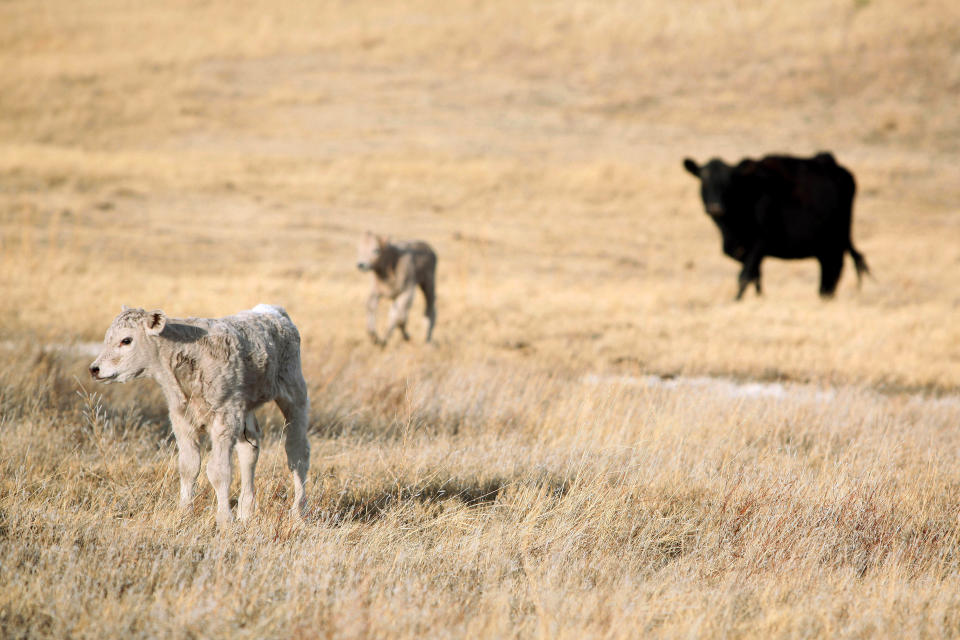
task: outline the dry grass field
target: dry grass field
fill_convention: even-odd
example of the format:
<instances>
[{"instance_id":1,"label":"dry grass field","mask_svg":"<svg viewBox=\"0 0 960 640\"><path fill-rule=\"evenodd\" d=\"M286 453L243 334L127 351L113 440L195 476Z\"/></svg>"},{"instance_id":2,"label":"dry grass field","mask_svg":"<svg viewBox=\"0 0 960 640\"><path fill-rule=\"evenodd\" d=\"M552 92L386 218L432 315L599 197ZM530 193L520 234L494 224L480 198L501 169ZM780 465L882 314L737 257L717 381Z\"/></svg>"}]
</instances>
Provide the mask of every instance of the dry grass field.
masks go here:
<instances>
[{"instance_id":1,"label":"dry grass field","mask_svg":"<svg viewBox=\"0 0 960 640\"><path fill-rule=\"evenodd\" d=\"M1 637L497 637L957 637L960 633L960 106L960 10L955 2L687 0L665 3L612 1L184 2L10 0L0 3L0 615ZM312 404L309 513L304 524L291 523L280 415L273 407L259 412L269 434L258 467L259 513L253 522L217 532L212 492L202 475L193 513L177 514L176 452L160 395L152 381L97 387L85 375L90 351L122 304L164 309L171 316L221 316L262 302L283 304L301 329ZM858 290L849 260L835 300L820 301L815 261L764 263L765 296L733 303L738 265L725 257L682 157L735 159L777 151L806 155L827 148L858 177L854 238L876 275ZM356 239L367 229L428 240L439 251L438 322L433 345L423 345L422 298L415 301L411 343L374 348L363 331L367 277L354 268Z\"/></svg>"}]
</instances>

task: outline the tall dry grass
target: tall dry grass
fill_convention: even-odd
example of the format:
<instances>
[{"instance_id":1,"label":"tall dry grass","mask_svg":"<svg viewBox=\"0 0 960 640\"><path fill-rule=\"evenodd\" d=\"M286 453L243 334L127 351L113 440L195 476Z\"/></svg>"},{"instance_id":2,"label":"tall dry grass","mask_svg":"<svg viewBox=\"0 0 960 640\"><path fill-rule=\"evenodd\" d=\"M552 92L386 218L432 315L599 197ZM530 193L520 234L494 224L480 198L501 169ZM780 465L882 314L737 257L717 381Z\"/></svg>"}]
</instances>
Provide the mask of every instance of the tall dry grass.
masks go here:
<instances>
[{"instance_id":1,"label":"tall dry grass","mask_svg":"<svg viewBox=\"0 0 960 640\"><path fill-rule=\"evenodd\" d=\"M314 403L310 514L300 527L287 518L289 491L276 413L266 413L268 440L261 460L259 516L249 525L217 533L211 515L213 496L204 483L192 514L176 515L176 460L159 398L138 388L74 393L77 360L38 360L28 381L14 374L14 362L5 362L3 460L1 623L6 636L144 635L521 636L752 635L756 636L957 634L958 403L889 398L865 389L844 390L827 402L799 392L779 400L735 398L708 388L694 393L577 379L536 370L429 361L412 352L383 355L336 349L311 374Z\"/></svg>"},{"instance_id":2,"label":"tall dry grass","mask_svg":"<svg viewBox=\"0 0 960 640\"><path fill-rule=\"evenodd\" d=\"M881 2L469 3L187 3L61 2L0 2L0 542L0 634L5 637L130 636L529 637L958 635L957 571L959 334L955 323L960 275L957 8L944 1L907 8ZM309 518L301 527L290 522L279 413L262 410L269 435L259 467L260 514L250 525L217 533L205 482L191 514L175 514L175 451L159 394L149 383L94 388L85 378L87 359L68 345L97 340L122 303L163 308L172 315L222 315L261 302L283 303L301 328L312 402ZM764 297L733 304L736 265L725 258L681 159L830 148L859 178L854 237L877 276L857 291L850 265L833 303L818 300L815 262L766 262ZM363 336L364 280L352 265L354 240L366 228L429 240L440 253L436 344L424 348L417 317L413 343L376 351ZM722 385L646 386L646 375L713 375L784 383L783 395L733 395Z\"/></svg>"}]
</instances>

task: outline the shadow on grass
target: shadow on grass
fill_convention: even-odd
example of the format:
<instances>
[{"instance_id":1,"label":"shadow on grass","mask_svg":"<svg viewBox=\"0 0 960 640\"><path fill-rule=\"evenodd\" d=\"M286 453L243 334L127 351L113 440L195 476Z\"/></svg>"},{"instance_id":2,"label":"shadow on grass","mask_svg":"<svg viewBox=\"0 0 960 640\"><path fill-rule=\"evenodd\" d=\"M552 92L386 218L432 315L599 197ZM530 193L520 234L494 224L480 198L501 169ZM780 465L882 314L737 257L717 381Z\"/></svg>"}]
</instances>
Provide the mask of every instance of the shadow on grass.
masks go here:
<instances>
[{"instance_id":1,"label":"shadow on grass","mask_svg":"<svg viewBox=\"0 0 960 640\"><path fill-rule=\"evenodd\" d=\"M346 404L343 398L330 402L324 402L323 398L311 399L314 407L311 414L309 434L324 439L333 439L345 436L378 441L395 441L407 437L412 433L431 435L457 435L467 429L468 420L462 415L444 415L428 410L419 410L411 415L399 418L391 407L364 405L359 399L354 403Z\"/></svg>"},{"instance_id":2,"label":"shadow on grass","mask_svg":"<svg viewBox=\"0 0 960 640\"><path fill-rule=\"evenodd\" d=\"M458 478L434 479L424 483L400 483L391 486L377 485L346 490L332 496L316 509L308 519L318 523L334 526L350 522L371 522L385 518L391 513L406 506L413 505L438 507L430 514L435 517L441 515L443 506L460 505L473 508L481 508L493 506L511 486L532 484L544 490L552 499L559 499L566 495L570 488L570 480L547 478L532 483L530 479L516 480L501 478L478 480Z\"/></svg>"}]
</instances>

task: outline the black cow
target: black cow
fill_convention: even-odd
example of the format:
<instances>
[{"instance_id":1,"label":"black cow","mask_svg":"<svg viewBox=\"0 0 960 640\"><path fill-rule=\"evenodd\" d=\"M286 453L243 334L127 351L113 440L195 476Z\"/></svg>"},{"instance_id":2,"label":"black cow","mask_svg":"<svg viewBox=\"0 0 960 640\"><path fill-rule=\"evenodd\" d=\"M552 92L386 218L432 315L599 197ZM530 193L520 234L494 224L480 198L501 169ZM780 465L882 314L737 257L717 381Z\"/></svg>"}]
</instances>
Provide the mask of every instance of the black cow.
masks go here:
<instances>
[{"instance_id":1,"label":"black cow","mask_svg":"<svg viewBox=\"0 0 960 640\"><path fill-rule=\"evenodd\" d=\"M852 174L837 163L831 154L824 152L809 159L784 156L767 156L760 160L745 159L734 167L717 158L700 167L690 158L684 160L685 169L700 179L702 197L706 210L721 231L724 253L744 264L739 276L738 301L752 281L755 285L757 293L761 293L760 261L767 256L788 259L816 258L821 264L820 296L828 297L833 295L842 270L844 253L849 252L855 263L859 284L862 274L870 273L864 258L854 247L851 238L852 205L856 187Z\"/></svg>"}]
</instances>

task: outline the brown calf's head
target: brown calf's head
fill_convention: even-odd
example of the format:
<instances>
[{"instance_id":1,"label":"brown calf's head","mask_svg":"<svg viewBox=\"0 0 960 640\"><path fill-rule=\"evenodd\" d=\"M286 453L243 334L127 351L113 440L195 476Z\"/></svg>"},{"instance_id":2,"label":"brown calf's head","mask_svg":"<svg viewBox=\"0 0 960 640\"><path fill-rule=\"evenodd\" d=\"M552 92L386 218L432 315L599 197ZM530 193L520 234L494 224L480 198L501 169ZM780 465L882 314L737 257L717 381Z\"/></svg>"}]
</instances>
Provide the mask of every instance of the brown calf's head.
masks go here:
<instances>
[{"instance_id":1,"label":"brown calf's head","mask_svg":"<svg viewBox=\"0 0 960 640\"><path fill-rule=\"evenodd\" d=\"M385 249L389 244L389 239L383 236L378 235L368 230L361 238L358 244L358 251L357 266L359 270L366 271L373 270L379 265Z\"/></svg>"}]
</instances>

